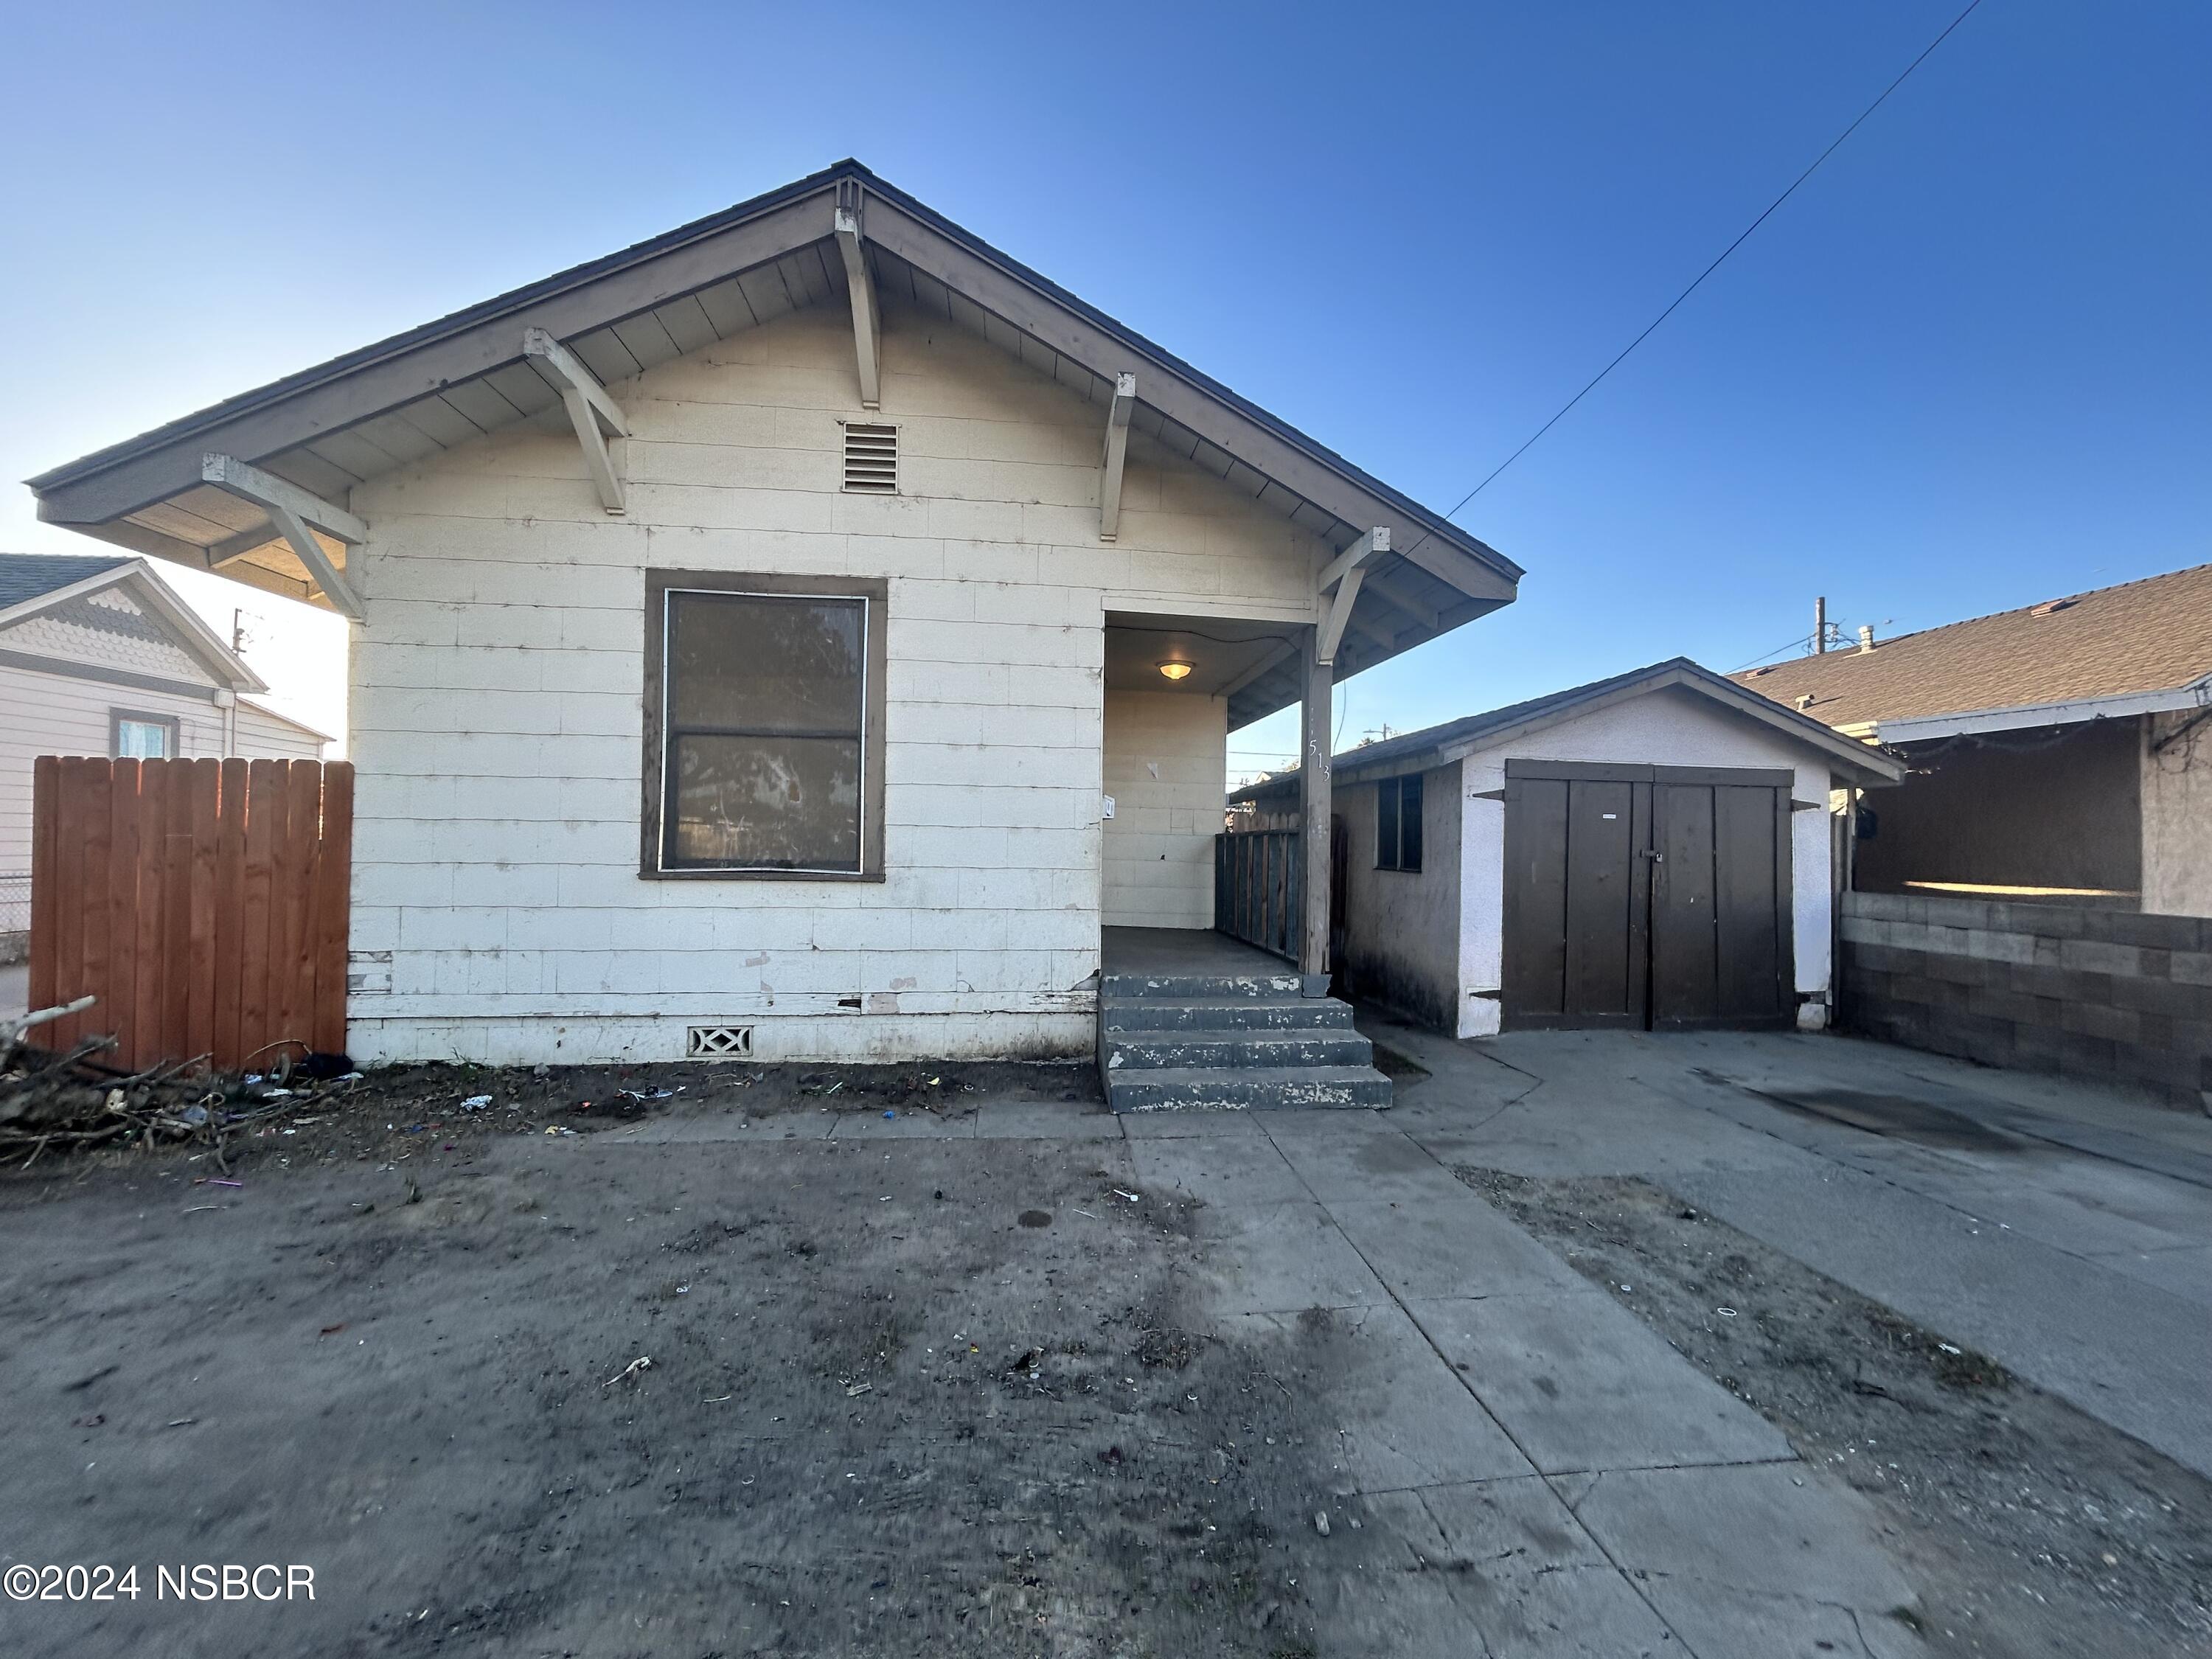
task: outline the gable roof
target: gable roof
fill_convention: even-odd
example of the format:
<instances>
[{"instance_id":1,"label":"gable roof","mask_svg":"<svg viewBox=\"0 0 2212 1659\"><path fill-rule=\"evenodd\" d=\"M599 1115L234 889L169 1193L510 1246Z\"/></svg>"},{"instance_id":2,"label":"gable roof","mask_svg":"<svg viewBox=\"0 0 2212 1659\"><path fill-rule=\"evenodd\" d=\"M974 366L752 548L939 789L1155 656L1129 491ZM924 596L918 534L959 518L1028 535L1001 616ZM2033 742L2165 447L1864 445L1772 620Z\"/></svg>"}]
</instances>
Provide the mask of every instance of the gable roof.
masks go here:
<instances>
[{"instance_id":1,"label":"gable roof","mask_svg":"<svg viewBox=\"0 0 2212 1659\"><path fill-rule=\"evenodd\" d=\"M2212 668L2212 564L2200 566L1899 636L1863 652L1849 647L1741 673L1734 678L1762 695L1838 726L1873 729L1887 741L1947 734L1913 723L1942 721L1948 729L1999 729L2005 725L2058 724L2148 708L2114 708L2114 699L2157 702L2159 693L2179 699L2166 707L2195 707ZM1963 725L1953 717L1990 716Z\"/></svg>"},{"instance_id":2,"label":"gable roof","mask_svg":"<svg viewBox=\"0 0 2212 1659\"><path fill-rule=\"evenodd\" d=\"M0 629L46 613L63 611L93 595L114 588L126 589L152 626L201 662L218 683L238 693L266 692L270 688L228 644L164 582L144 559L0 553Z\"/></svg>"},{"instance_id":3,"label":"gable roof","mask_svg":"<svg viewBox=\"0 0 2212 1659\"><path fill-rule=\"evenodd\" d=\"M1433 768L1510 738L1531 735L1549 726L1660 690L1675 687L1705 697L1736 716L1747 719L1825 754L1834 767L1863 785L1898 782L1906 772L1904 763L1812 718L1771 703L1687 658L1675 657L1645 667L1347 750L1332 758L1332 782L1349 785ZM1277 799L1297 790L1297 773L1292 769L1230 793L1231 801Z\"/></svg>"},{"instance_id":4,"label":"gable roof","mask_svg":"<svg viewBox=\"0 0 2212 1659\"><path fill-rule=\"evenodd\" d=\"M1138 379L1132 427L1329 544L1343 548L1372 526L1390 529L1394 551L1372 564L1340 662L1347 675L1511 601L1522 569L1483 542L849 160L708 217L241 395L32 478L41 517L143 551L234 574L307 598L305 574L260 510L202 482L203 453L226 453L337 503L361 480L558 408L558 393L522 350L526 329L544 329L610 383L797 308L847 302L847 279L830 236L840 205L859 213L868 266L883 301L980 333L1106 411L1118 374ZM1296 696L1294 670L1283 664L1262 700L1275 707Z\"/></svg>"},{"instance_id":5,"label":"gable roof","mask_svg":"<svg viewBox=\"0 0 2212 1659\"><path fill-rule=\"evenodd\" d=\"M90 577L132 562L128 557L120 556L39 555L0 553L0 611L9 611L27 600L36 599Z\"/></svg>"}]
</instances>

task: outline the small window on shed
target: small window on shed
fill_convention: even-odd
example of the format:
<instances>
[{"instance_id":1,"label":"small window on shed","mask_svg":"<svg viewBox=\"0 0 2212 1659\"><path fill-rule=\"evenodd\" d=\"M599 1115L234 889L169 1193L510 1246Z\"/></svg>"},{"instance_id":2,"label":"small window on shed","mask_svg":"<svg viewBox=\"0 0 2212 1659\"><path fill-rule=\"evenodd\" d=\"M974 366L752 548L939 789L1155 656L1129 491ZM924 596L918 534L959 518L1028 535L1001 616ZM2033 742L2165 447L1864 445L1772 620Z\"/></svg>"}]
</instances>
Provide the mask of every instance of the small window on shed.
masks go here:
<instances>
[{"instance_id":1,"label":"small window on shed","mask_svg":"<svg viewBox=\"0 0 2212 1659\"><path fill-rule=\"evenodd\" d=\"M1418 873L1423 868L1423 775L1416 774L1383 781L1376 785L1376 868Z\"/></svg>"},{"instance_id":2,"label":"small window on shed","mask_svg":"<svg viewBox=\"0 0 2212 1659\"><path fill-rule=\"evenodd\" d=\"M848 422L845 428L843 461L843 489L849 492L889 494L897 493L897 428L888 425Z\"/></svg>"}]
</instances>

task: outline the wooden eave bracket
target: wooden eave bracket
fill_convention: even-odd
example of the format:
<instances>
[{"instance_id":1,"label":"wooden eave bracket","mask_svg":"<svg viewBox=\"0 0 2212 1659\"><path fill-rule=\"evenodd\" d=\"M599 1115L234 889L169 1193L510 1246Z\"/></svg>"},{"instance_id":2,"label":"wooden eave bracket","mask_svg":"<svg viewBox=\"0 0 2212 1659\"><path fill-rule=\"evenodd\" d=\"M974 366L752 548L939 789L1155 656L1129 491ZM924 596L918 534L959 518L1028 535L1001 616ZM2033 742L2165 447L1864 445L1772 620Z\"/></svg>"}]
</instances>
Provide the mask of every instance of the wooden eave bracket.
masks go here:
<instances>
[{"instance_id":1,"label":"wooden eave bracket","mask_svg":"<svg viewBox=\"0 0 2212 1659\"><path fill-rule=\"evenodd\" d=\"M333 607L356 623L366 622L363 607L321 544L317 532L352 548L368 540L368 528L363 520L293 484L227 454L209 453L203 456L202 481L260 507ZM253 544L264 544L270 538L259 535Z\"/></svg>"},{"instance_id":2,"label":"wooden eave bracket","mask_svg":"<svg viewBox=\"0 0 2212 1659\"><path fill-rule=\"evenodd\" d=\"M1136 380L1133 374L1117 374L1109 413L1102 466L1100 539L1109 544L1116 539L1129 427L1136 398Z\"/></svg>"},{"instance_id":3,"label":"wooden eave bracket","mask_svg":"<svg viewBox=\"0 0 2212 1659\"><path fill-rule=\"evenodd\" d=\"M1316 650L1317 660L1324 664L1333 664L1355 606L1370 562L1390 550L1390 532L1387 527L1376 526L1340 552L1322 572L1317 583L1317 592L1325 605Z\"/></svg>"},{"instance_id":4,"label":"wooden eave bracket","mask_svg":"<svg viewBox=\"0 0 2212 1659\"><path fill-rule=\"evenodd\" d=\"M877 301L862 244L861 223L857 208L840 205L835 209L833 229L848 282L861 405L868 410L880 410L879 320Z\"/></svg>"},{"instance_id":5,"label":"wooden eave bracket","mask_svg":"<svg viewBox=\"0 0 2212 1659\"><path fill-rule=\"evenodd\" d=\"M615 469L607 438L629 435L623 413L587 366L544 330L534 327L526 330L523 353L558 390L585 458L593 486L606 513L619 515L626 512L623 484Z\"/></svg>"}]
</instances>

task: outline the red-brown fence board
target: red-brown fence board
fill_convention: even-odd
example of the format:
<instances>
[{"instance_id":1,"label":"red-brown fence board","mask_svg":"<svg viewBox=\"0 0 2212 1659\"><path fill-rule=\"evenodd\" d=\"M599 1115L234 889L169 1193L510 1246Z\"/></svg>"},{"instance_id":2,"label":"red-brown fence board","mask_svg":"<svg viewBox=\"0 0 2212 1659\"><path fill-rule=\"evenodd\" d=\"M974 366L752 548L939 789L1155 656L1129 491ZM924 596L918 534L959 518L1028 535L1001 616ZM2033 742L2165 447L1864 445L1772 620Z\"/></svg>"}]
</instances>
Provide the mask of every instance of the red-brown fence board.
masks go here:
<instances>
[{"instance_id":1,"label":"red-brown fence board","mask_svg":"<svg viewBox=\"0 0 2212 1659\"><path fill-rule=\"evenodd\" d=\"M41 758L34 763L30 993L33 1008L96 996L94 1009L46 1028L40 1039L58 1048L94 1033L118 1038L107 1062L132 1070L207 1055L222 1069L273 1061L276 1052L343 1049L354 773L347 763Z\"/></svg>"},{"instance_id":2,"label":"red-brown fence board","mask_svg":"<svg viewBox=\"0 0 2212 1659\"><path fill-rule=\"evenodd\" d=\"M350 852L354 777L349 765L325 769L323 780L322 844L314 878L314 975L317 988L313 1043L321 1052L338 1052L345 1048L345 999L349 945Z\"/></svg>"},{"instance_id":3,"label":"red-brown fence board","mask_svg":"<svg viewBox=\"0 0 2212 1659\"><path fill-rule=\"evenodd\" d=\"M111 893L108 981L118 989L107 1007L107 1029L114 1030L124 1047L131 1046L139 1026L137 1012L137 957L140 925L135 898L135 873L138 866L140 763L135 758L114 761L110 793L110 874Z\"/></svg>"}]
</instances>

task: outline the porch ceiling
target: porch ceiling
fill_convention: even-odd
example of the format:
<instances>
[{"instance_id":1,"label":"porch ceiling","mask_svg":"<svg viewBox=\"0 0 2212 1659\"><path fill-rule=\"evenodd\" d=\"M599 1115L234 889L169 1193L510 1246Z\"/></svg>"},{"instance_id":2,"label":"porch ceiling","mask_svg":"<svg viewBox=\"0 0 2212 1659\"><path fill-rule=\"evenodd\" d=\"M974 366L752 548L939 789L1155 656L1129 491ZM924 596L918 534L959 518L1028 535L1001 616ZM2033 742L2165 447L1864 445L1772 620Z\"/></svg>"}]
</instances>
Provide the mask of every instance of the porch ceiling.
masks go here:
<instances>
[{"instance_id":1,"label":"porch ceiling","mask_svg":"<svg viewBox=\"0 0 2212 1659\"><path fill-rule=\"evenodd\" d=\"M1295 662L1303 635L1299 625L1279 623L1108 612L1105 618L1104 683L1109 690L1165 692L1199 696L1229 696L1231 726L1249 723L1255 714L1238 719L1239 706L1249 707L1244 684L1258 684L1252 672L1279 657ZM1164 660L1190 663L1193 672L1180 680L1170 680L1159 670Z\"/></svg>"}]
</instances>

